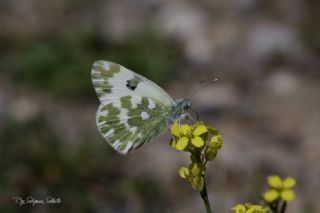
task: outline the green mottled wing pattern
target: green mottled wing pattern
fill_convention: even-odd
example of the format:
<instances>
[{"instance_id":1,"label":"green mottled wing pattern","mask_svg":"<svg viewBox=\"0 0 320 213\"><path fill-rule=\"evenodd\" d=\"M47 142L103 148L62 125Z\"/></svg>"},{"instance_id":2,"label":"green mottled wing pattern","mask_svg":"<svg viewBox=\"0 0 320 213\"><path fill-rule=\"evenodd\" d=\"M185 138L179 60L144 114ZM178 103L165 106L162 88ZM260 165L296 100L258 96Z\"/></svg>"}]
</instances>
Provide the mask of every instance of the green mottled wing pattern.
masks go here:
<instances>
[{"instance_id":1,"label":"green mottled wing pattern","mask_svg":"<svg viewBox=\"0 0 320 213\"><path fill-rule=\"evenodd\" d=\"M165 109L166 107L159 104L155 104L155 109L148 109L149 101L153 101L151 99L143 97L134 109L132 106L131 99L139 98L136 96L124 96L120 98L120 102L116 101L105 105L100 105L97 115L97 125L102 135L114 149L123 154L136 149L158 135L164 130L166 129L169 124L169 120L163 115L170 109Z\"/></svg>"},{"instance_id":2,"label":"green mottled wing pattern","mask_svg":"<svg viewBox=\"0 0 320 213\"><path fill-rule=\"evenodd\" d=\"M120 153L125 154L136 149L162 133L169 125L172 120L172 110L175 102L157 85L141 76L115 63L104 61L99 61L94 63L92 70L92 79L94 87L101 103L96 115L96 123L101 134L112 147Z\"/></svg>"}]
</instances>

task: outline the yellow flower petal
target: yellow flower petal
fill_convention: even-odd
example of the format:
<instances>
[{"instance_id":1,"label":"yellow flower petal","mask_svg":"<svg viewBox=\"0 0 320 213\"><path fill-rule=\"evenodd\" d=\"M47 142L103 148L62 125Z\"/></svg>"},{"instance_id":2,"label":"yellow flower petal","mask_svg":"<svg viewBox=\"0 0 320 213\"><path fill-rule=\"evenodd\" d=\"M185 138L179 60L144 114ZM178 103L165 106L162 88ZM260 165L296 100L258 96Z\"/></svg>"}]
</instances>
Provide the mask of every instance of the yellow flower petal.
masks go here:
<instances>
[{"instance_id":1,"label":"yellow flower petal","mask_svg":"<svg viewBox=\"0 0 320 213\"><path fill-rule=\"evenodd\" d=\"M268 179L268 183L270 187L278 189L281 189L283 184L281 178L279 176L273 175L275 176L269 176Z\"/></svg>"},{"instance_id":2,"label":"yellow flower petal","mask_svg":"<svg viewBox=\"0 0 320 213\"><path fill-rule=\"evenodd\" d=\"M186 167L182 167L179 169L179 173L180 177L185 179L189 176L189 172L190 173L188 168Z\"/></svg>"},{"instance_id":3,"label":"yellow flower petal","mask_svg":"<svg viewBox=\"0 0 320 213\"><path fill-rule=\"evenodd\" d=\"M196 126L192 133L194 136L199 136L203 134L208 132L208 130L206 126L202 124L200 124Z\"/></svg>"},{"instance_id":4,"label":"yellow flower petal","mask_svg":"<svg viewBox=\"0 0 320 213\"><path fill-rule=\"evenodd\" d=\"M292 177L288 177L284 179L283 183L283 187L287 189L290 188L291 188L296 185L296 180Z\"/></svg>"},{"instance_id":5,"label":"yellow flower petal","mask_svg":"<svg viewBox=\"0 0 320 213\"><path fill-rule=\"evenodd\" d=\"M182 125L181 126L181 133L185 136L187 136L191 134L191 127L189 125L185 124L184 124Z\"/></svg>"},{"instance_id":6,"label":"yellow flower petal","mask_svg":"<svg viewBox=\"0 0 320 213\"><path fill-rule=\"evenodd\" d=\"M287 190L283 190L280 195L282 199L286 201L290 201L294 199L295 198L295 194L292 190L288 189Z\"/></svg>"},{"instance_id":7,"label":"yellow flower petal","mask_svg":"<svg viewBox=\"0 0 320 213\"><path fill-rule=\"evenodd\" d=\"M199 148L204 146L204 142L202 138L198 136L194 137L191 141L191 142L194 146Z\"/></svg>"},{"instance_id":8,"label":"yellow flower petal","mask_svg":"<svg viewBox=\"0 0 320 213\"><path fill-rule=\"evenodd\" d=\"M279 192L273 189L269 190L263 194L263 197L266 202L270 203L278 199L280 195Z\"/></svg>"},{"instance_id":9,"label":"yellow flower petal","mask_svg":"<svg viewBox=\"0 0 320 213\"><path fill-rule=\"evenodd\" d=\"M189 139L188 141L188 138L184 137L183 137L179 139L176 144L175 147L178 151L182 151L183 150L187 147Z\"/></svg>"},{"instance_id":10,"label":"yellow flower petal","mask_svg":"<svg viewBox=\"0 0 320 213\"><path fill-rule=\"evenodd\" d=\"M245 213L246 211L246 207L244 205L240 204L237 205L231 209L236 213Z\"/></svg>"},{"instance_id":11,"label":"yellow flower petal","mask_svg":"<svg viewBox=\"0 0 320 213\"><path fill-rule=\"evenodd\" d=\"M170 131L173 136L178 138L179 136L180 138L180 128L178 124L176 123L175 123L171 126Z\"/></svg>"}]
</instances>

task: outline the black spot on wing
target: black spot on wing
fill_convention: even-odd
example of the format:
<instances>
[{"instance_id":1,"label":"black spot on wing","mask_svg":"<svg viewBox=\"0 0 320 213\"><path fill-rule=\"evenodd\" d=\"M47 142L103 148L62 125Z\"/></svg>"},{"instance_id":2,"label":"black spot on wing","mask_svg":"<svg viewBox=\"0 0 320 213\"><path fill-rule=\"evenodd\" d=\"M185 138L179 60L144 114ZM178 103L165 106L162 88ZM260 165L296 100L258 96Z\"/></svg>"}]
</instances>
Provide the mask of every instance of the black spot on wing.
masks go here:
<instances>
[{"instance_id":1,"label":"black spot on wing","mask_svg":"<svg viewBox=\"0 0 320 213\"><path fill-rule=\"evenodd\" d=\"M131 85L128 83L127 82L126 87L133 91L136 89L136 86Z\"/></svg>"},{"instance_id":2,"label":"black spot on wing","mask_svg":"<svg viewBox=\"0 0 320 213\"><path fill-rule=\"evenodd\" d=\"M127 87L129 89L134 91L137 87L140 81L138 78L134 78L134 79L127 80L126 88Z\"/></svg>"}]
</instances>

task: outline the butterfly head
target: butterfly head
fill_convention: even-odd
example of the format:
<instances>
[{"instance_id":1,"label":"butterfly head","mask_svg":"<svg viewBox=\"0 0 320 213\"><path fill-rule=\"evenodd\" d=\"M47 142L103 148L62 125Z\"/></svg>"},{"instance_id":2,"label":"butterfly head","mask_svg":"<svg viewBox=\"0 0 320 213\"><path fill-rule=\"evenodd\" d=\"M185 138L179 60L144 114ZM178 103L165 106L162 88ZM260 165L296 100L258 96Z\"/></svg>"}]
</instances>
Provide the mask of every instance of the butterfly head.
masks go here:
<instances>
[{"instance_id":1,"label":"butterfly head","mask_svg":"<svg viewBox=\"0 0 320 213\"><path fill-rule=\"evenodd\" d=\"M176 107L174 109L174 114L178 117L179 117L183 114L189 109L191 108L191 104L192 104L190 100L186 99L179 99L175 101L176 103Z\"/></svg>"},{"instance_id":2,"label":"butterfly head","mask_svg":"<svg viewBox=\"0 0 320 213\"><path fill-rule=\"evenodd\" d=\"M177 101L177 104L180 105L181 109L184 111L186 111L191 108L192 102L190 100L186 99L181 99Z\"/></svg>"}]
</instances>

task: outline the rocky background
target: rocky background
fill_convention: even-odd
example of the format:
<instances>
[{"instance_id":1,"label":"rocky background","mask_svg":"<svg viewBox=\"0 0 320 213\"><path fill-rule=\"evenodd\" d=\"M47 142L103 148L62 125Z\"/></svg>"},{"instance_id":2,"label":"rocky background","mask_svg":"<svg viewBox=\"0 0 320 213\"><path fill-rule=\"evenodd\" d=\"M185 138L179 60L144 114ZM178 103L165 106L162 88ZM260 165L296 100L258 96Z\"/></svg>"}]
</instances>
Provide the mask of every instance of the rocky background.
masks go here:
<instances>
[{"instance_id":1,"label":"rocky background","mask_svg":"<svg viewBox=\"0 0 320 213\"><path fill-rule=\"evenodd\" d=\"M178 167L187 165L189 156L175 151L169 145L170 137L168 133L130 155L122 156L113 151L100 136L95 125L95 112L99 104L91 84L90 71L93 62L101 58L117 62L145 76L161 85L174 98L189 97L195 108L206 123L219 129L223 137L223 147L215 161L209 164L207 178L209 194L215 212L230 212L230 207L241 202L259 202L259 194L266 189L266 176L273 174L296 177L298 183L295 189L297 197L287 208L290 213L315 213L320 211L320 166L320 97L320 2L315 0L231 0L221 1L199 0L140 0L99 0L87 1L81 0L30 1L2 0L0 4L0 212L110 212L114 213L167 212L205 212L199 194L177 175ZM63 203L52 205L18 206L12 199L17 196L44 199L50 196L61 199ZM211 83L217 77L219 82Z\"/></svg>"}]
</instances>

